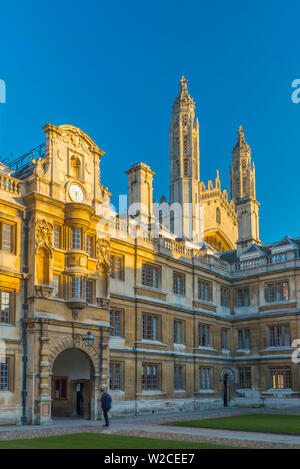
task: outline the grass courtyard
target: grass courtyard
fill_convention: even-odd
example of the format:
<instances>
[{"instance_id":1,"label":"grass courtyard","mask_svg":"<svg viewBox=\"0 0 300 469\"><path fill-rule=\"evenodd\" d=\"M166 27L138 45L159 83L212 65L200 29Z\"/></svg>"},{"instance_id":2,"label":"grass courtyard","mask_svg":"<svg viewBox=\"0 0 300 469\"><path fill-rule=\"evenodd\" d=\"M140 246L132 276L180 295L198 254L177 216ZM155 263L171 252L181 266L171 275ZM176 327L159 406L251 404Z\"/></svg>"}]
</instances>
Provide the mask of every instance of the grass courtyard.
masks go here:
<instances>
[{"instance_id":1,"label":"grass courtyard","mask_svg":"<svg viewBox=\"0 0 300 469\"><path fill-rule=\"evenodd\" d=\"M40 438L10 440L0 441L0 450L9 449L113 449L148 449L152 450L159 449L237 449L232 447L212 444L167 440L151 438L111 435L107 435L91 433L83 433L81 434L62 435Z\"/></svg>"},{"instance_id":2,"label":"grass courtyard","mask_svg":"<svg viewBox=\"0 0 300 469\"><path fill-rule=\"evenodd\" d=\"M168 425L174 425L205 428L224 429L247 431L269 432L293 434L300 434L300 416L295 415L277 414L247 414L245 415L231 416L227 417L202 419L171 422L168 422Z\"/></svg>"}]
</instances>

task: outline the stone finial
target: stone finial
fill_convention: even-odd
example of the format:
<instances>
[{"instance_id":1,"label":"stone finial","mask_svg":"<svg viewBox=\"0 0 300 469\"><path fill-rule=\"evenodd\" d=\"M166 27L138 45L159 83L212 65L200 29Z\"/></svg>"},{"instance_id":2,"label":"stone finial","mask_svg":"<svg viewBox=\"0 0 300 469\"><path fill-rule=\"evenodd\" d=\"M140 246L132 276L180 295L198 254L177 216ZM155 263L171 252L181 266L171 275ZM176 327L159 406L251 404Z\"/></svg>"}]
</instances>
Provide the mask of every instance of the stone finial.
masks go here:
<instances>
[{"instance_id":1,"label":"stone finial","mask_svg":"<svg viewBox=\"0 0 300 469\"><path fill-rule=\"evenodd\" d=\"M248 153L251 153L251 151L250 147L246 141L244 135L244 130L242 126L239 126L239 128L237 134L238 136L237 141L233 149L233 153L237 153L241 151Z\"/></svg>"},{"instance_id":2,"label":"stone finial","mask_svg":"<svg viewBox=\"0 0 300 469\"><path fill-rule=\"evenodd\" d=\"M188 81L183 75L180 81L180 88L181 92L186 92L187 90L187 83Z\"/></svg>"}]
</instances>

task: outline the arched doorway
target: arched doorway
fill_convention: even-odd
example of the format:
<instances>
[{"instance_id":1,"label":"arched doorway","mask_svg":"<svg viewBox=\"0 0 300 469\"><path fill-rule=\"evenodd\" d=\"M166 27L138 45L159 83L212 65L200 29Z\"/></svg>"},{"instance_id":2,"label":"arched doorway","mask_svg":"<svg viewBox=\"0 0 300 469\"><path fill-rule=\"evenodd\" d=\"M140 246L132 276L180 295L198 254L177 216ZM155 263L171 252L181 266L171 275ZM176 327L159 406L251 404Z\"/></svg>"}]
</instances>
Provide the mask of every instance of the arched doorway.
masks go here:
<instances>
[{"instance_id":1,"label":"arched doorway","mask_svg":"<svg viewBox=\"0 0 300 469\"><path fill-rule=\"evenodd\" d=\"M52 417L69 417L91 419L91 410L93 405L94 385L94 367L89 357L83 350L76 348L68 348L60 353L56 358L53 364L52 371L51 387L52 407Z\"/></svg>"},{"instance_id":2,"label":"arched doorway","mask_svg":"<svg viewBox=\"0 0 300 469\"><path fill-rule=\"evenodd\" d=\"M231 399L232 389L232 385L234 381L234 375L233 371L229 368L224 368L221 372L220 380L222 384L223 402L223 406L226 407L229 405Z\"/></svg>"}]
</instances>

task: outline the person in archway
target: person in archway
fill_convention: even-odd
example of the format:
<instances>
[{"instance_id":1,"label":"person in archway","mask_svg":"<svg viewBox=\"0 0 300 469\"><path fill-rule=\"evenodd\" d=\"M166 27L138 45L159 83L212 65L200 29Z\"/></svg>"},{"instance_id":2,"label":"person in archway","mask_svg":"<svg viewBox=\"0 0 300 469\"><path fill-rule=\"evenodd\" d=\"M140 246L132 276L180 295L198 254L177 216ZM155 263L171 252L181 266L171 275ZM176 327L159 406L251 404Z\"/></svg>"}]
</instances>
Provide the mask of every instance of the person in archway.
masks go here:
<instances>
[{"instance_id":1,"label":"person in archway","mask_svg":"<svg viewBox=\"0 0 300 469\"><path fill-rule=\"evenodd\" d=\"M101 392L101 403L103 414L105 420L105 424L104 427L108 427L109 426L108 413L111 408L111 405L112 401L111 396L102 389L101 388L100 394Z\"/></svg>"}]
</instances>

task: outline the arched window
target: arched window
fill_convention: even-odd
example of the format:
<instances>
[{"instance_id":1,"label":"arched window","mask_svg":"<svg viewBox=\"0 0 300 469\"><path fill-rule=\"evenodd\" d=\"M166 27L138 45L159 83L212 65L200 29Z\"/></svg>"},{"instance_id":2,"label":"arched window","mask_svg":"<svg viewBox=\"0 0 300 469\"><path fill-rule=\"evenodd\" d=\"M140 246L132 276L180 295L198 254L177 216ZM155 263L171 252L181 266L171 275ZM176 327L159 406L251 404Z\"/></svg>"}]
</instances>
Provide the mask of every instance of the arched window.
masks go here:
<instances>
[{"instance_id":1,"label":"arched window","mask_svg":"<svg viewBox=\"0 0 300 469\"><path fill-rule=\"evenodd\" d=\"M220 211L219 207L217 207L216 212L216 221L219 225L221 222L221 218Z\"/></svg>"},{"instance_id":2,"label":"arched window","mask_svg":"<svg viewBox=\"0 0 300 469\"><path fill-rule=\"evenodd\" d=\"M71 175L76 178L80 178L81 176L81 163L79 157L73 156L71 158Z\"/></svg>"}]
</instances>

